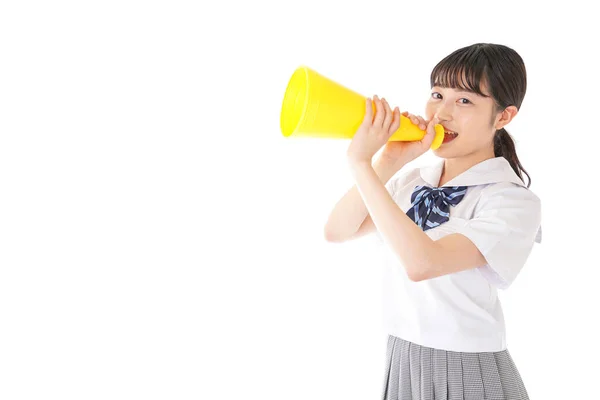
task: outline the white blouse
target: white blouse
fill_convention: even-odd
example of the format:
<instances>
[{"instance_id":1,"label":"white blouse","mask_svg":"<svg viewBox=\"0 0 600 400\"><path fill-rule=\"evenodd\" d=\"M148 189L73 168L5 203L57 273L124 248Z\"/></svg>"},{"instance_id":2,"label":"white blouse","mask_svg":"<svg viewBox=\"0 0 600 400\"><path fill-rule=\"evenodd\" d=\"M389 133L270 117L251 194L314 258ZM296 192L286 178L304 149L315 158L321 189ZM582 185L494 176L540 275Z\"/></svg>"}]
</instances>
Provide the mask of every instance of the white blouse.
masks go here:
<instances>
[{"instance_id":1,"label":"white blouse","mask_svg":"<svg viewBox=\"0 0 600 400\"><path fill-rule=\"evenodd\" d=\"M496 157L479 163L442 186L468 186L465 196L457 206L450 206L450 220L424 232L435 241L451 233L462 233L475 244L487 260L487 265L418 282L411 281L399 259L386 244L379 232L375 233L380 245L384 247L383 296L384 328L390 334L423 346L452 351L467 352L494 352L506 349L506 337L503 313L496 289L506 289L515 279L527 260L535 242L541 243L541 201L518 177L504 157ZM417 184L437 187L443 168L443 160L427 167L411 169L396 175L385 185L391 196L403 211L407 212L411 206L411 195Z\"/></svg>"}]
</instances>

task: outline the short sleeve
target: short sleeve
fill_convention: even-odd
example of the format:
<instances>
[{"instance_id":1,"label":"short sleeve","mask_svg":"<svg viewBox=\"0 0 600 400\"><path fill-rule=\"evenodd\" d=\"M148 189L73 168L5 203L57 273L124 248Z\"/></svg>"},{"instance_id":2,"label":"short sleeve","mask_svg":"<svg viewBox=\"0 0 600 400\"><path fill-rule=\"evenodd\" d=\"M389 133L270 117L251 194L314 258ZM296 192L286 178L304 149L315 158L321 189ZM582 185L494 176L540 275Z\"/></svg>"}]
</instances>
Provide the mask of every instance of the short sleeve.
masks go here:
<instances>
[{"instance_id":1,"label":"short sleeve","mask_svg":"<svg viewBox=\"0 0 600 400\"><path fill-rule=\"evenodd\" d=\"M404 190L406 185L415 180L415 178L419 176L419 168L411 168L409 169L401 169L394 174L384 185L390 195L394 198Z\"/></svg>"},{"instance_id":2,"label":"short sleeve","mask_svg":"<svg viewBox=\"0 0 600 400\"><path fill-rule=\"evenodd\" d=\"M487 265L478 268L482 275L492 284L501 289L505 289L510 286L524 266L531 252L535 241L540 242L541 224L541 203L539 198L527 188L510 183L503 183L490 186L484 190L474 212L474 216L457 232L466 236L475 244L486 259Z\"/></svg>"},{"instance_id":3,"label":"short sleeve","mask_svg":"<svg viewBox=\"0 0 600 400\"><path fill-rule=\"evenodd\" d=\"M394 177L390 178L385 185L386 188L388 192L392 197L393 198L395 194L397 182L397 179L394 179Z\"/></svg>"}]
</instances>

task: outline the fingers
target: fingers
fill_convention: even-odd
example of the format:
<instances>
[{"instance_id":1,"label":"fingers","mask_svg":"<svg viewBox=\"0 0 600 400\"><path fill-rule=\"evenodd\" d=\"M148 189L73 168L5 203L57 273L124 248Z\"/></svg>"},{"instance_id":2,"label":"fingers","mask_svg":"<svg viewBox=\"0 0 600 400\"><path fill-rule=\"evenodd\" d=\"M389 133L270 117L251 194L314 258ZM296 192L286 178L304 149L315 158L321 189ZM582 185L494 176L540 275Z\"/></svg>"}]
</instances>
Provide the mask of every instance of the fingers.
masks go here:
<instances>
[{"instance_id":1,"label":"fingers","mask_svg":"<svg viewBox=\"0 0 600 400\"><path fill-rule=\"evenodd\" d=\"M409 113L406 111L401 114L408 118L409 118L411 122L415 125L416 125L422 130L426 130L427 126L427 121L425 121L423 117L414 115Z\"/></svg>"},{"instance_id":2,"label":"fingers","mask_svg":"<svg viewBox=\"0 0 600 400\"><path fill-rule=\"evenodd\" d=\"M435 125L439 123L439 118L435 117L428 122L427 128L428 132L430 129L435 135Z\"/></svg>"},{"instance_id":3,"label":"fingers","mask_svg":"<svg viewBox=\"0 0 600 400\"><path fill-rule=\"evenodd\" d=\"M436 134L435 129L435 125L439 123L439 118L434 117L432 120L430 120L427 126L426 133L422 140L423 145L427 147L431 146Z\"/></svg>"},{"instance_id":4,"label":"fingers","mask_svg":"<svg viewBox=\"0 0 600 400\"><path fill-rule=\"evenodd\" d=\"M390 134L392 134L396 132L399 128L400 124L400 112L398 107L395 107L394 111L393 112L393 117L391 125L389 129Z\"/></svg>"},{"instance_id":5,"label":"fingers","mask_svg":"<svg viewBox=\"0 0 600 400\"><path fill-rule=\"evenodd\" d=\"M385 109L385 115L382 128L387 133L389 129L393 118L393 114L388 102L385 98L382 98L382 102Z\"/></svg>"},{"instance_id":6,"label":"fingers","mask_svg":"<svg viewBox=\"0 0 600 400\"><path fill-rule=\"evenodd\" d=\"M373 127L386 133L390 134L394 132L398 129L400 122L400 111L397 106L393 111L385 98L380 99L377 95L373 95L373 102L375 106L374 114L372 113L370 108L368 107L365 117L364 123L372 124ZM371 101L368 98L368 103Z\"/></svg>"},{"instance_id":7,"label":"fingers","mask_svg":"<svg viewBox=\"0 0 600 400\"><path fill-rule=\"evenodd\" d=\"M427 126L427 124L423 117L419 116L418 115L418 119L419 123L417 124L421 130L426 130Z\"/></svg>"},{"instance_id":8,"label":"fingers","mask_svg":"<svg viewBox=\"0 0 600 400\"><path fill-rule=\"evenodd\" d=\"M363 120L363 124L365 124L370 125L373 121L373 109L372 102L371 98L367 98L366 101L366 110L365 115Z\"/></svg>"},{"instance_id":9,"label":"fingers","mask_svg":"<svg viewBox=\"0 0 600 400\"><path fill-rule=\"evenodd\" d=\"M375 95L374 98L376 110L375 113L375 117L373 121L373 125L378 128L382 126L385 116L386 112L384 107L381 101L377 95Z\"/></svg>"}]
</instances>

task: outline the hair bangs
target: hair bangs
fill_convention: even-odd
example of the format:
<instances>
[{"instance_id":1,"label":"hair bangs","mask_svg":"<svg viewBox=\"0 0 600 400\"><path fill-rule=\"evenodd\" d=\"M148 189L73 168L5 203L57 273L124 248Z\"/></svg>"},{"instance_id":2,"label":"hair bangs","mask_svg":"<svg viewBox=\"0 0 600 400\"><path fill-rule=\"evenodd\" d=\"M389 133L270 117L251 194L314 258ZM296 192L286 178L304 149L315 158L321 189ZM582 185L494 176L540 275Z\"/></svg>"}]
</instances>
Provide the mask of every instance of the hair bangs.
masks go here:
<instances>
[{"instance_id":1,"label":"hair bangs","mask_svg":"<svg viewBox=\"0 0 600 400\"><path fill-rule=\"evenodd\" d=\"M430 78L431 87L436 86L457 89L475 93L484 97L489 97L489 95L484 94L481 89L481 85L485 80L485 75L487 62L484 56L479 52L469 51L469 49L461 49L451 54L439 62L432 71Z\"/></svg>"}]
</instances>

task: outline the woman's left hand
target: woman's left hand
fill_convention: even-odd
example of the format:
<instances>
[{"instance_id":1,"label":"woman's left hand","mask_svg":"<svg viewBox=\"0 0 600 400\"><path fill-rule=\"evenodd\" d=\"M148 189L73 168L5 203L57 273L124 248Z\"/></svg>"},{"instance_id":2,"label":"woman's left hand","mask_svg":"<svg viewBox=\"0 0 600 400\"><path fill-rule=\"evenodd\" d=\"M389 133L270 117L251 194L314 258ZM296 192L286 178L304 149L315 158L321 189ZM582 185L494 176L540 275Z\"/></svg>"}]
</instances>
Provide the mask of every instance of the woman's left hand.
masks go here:
<instances>
[{"instance_id":1,"label":"woman's left hand","mask_svg":"<svg viewBox=\"0 0 600 400\"><path fill-rule=\"evenodd\" d=\"M351 164L368 163L370 166L374 154L384 146L399 127L400 123L400 112L397 106L393 112L385 98L381 99L376 94L373 98L375 105L375 112L373 112L371 98L366 98L366 113L362 123L353 137L346 154Z\"/></svg>"}]
</instances>

